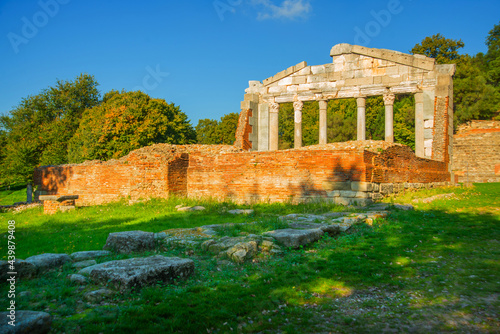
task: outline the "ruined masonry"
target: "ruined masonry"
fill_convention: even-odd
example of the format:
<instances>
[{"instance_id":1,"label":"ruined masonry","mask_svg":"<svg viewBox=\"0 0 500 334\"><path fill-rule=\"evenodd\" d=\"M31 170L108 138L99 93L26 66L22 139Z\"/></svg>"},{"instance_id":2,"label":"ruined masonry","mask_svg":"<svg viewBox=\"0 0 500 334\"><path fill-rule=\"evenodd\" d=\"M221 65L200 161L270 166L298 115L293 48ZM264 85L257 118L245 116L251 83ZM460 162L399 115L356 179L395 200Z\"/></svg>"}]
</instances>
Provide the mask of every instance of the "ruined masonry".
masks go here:
<instances>
[{"instance_id":1,"label":"ruined masonry","mask_svg":"<svg viewBox=\"0 0 500 334\"><path fill-rule=\"evenodd\" d=\"M300 148L302 141L302 109L304 101L319 101L319 144L327 144L327 100L346 98L356 98L358 108L357 121L357 140L365 140L365 98L371 96L383 96L385 105L385 141L394 143L393 130L393 105L396 94L415 94L415 132L416 156L448 162L450 158L453 130L453 84L452 77L455 71L455 65L436 65L434 59L419 55L411 55L389 50L368 48L356 45L338 44L331 49L330 55L333 59L333 63L308 67L306 62L302 62L260 82L252 80L241 104L241 108L248 122L248 126L242 126L240 132L243 137L240 141L242 147L256 151L276 151L278 147L278 115L281 103L293 102L295 117L295 148Z\"/></svg>"},{"instance_id":2,"label":"ruined masonry","mask_svg":"<svg viewBox=\"0 0 500 334\"><path fill-rule=\"evenodd\" d=\"M454 65L436 65L434 59L417 55L410 55L388 50L375 49L341 43L332 48L333 63L309 67L304 61L262 81L251 81L244 98L234 145L180 145L158 144L136 150L118 160L96 161L56 166L44 166L36 169L34 175L38 199L44 199L44 209L48 213L71 209L75 206L96 205L126 198L131 202L155 197L167 198L171 195L234 201L238 203L273 202L298 202L321 199L346 205L351 204L365 205L386 195L408 189L443 185L451 181L450 159L453 129L453 83ZM328 99L356 98L358 105L358 140L344 143L326 143L326 112ZM415 154L409 147L393 142L393 102L397 94L415 94L416 146ZM385 141L365 141L365 97L384 95L386 132ZM302 147L301 109L305 101L318 101L320 117L319 145ZM295 113L295 149L278 151L278 117L281 103L293 102Z\"/></svg>"},{"instance_id":3,"label":"ruined masonry","mask_svg":"<svg viewBox=\"0 0 500 334\"><path fill-rule=\"evenodd\" d=\"M500 121L476 120L460 126L457 132L454 136L454 149L452 167L456 182L500 182Z\"/></svg>"}]
</instances>

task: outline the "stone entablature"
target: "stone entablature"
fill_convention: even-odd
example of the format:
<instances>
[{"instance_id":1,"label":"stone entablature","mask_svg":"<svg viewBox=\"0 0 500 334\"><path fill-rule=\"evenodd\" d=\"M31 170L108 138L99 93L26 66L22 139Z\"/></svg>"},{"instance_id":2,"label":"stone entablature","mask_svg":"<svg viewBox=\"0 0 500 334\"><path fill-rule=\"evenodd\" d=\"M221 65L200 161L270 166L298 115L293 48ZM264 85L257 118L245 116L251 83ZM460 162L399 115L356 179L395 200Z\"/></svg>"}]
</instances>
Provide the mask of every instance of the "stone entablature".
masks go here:
<instances>
[{"instance_id":1,"label":"stone entablature","mask_svg":"<svg viewBox=\"0 0 500 334\"><path fill-rule=\"evenodd\" d=\"M371 96L383 96L386 107L386 141L393 142L393 105L396 94L415 94L416 146L416 156L448 162L451 152L453 117L453 84L452 77L455 71L455 65L436 65L434 59L419 55L411 55L389 50L368 48L356 45L338 44L332 48L330 55L334 58L331 64L308 66L306 62L302 62L262 81L250 81L241 108L246 111L251 110L252 116L247 123L253 127L248 139L254 151L278 150L278 122L279 104L293 102L295 113L295 148L301 147L301 104L306 101L318 101L320 105L320 144L326 144L326 106L328 100L343 98L357 98L358 112L357 140L365 140L365 98ZM435 129L437 125L443 129ZM436 117L441 118L436 123Z\"/></svg>"}]
</instances>

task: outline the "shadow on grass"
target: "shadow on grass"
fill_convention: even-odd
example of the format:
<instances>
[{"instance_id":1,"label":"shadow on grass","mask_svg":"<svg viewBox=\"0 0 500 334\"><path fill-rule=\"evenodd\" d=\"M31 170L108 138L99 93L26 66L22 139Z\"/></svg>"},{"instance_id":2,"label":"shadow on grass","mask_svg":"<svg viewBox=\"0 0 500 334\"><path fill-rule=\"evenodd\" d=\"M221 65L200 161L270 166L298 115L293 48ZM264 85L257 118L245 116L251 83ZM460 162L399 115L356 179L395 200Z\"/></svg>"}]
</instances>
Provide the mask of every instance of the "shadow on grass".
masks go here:
<instances>
[{"instance_id":1,"label":"shadow on grass","mask_svg":"<svg viewBox=\"0 0 500 334\"><path fill-rule=\"evenodd\" d=\"M213 327L220 332L347 332L382 332L387 326L399 332L428 332L432 331L493 332L498 328L500 253L500 240L499 217L493 214L477 214L466 212L449 212L433 209L410 212L395 211L385 220L377 220L372 227L362 224L356 225L347 233L334 237L326 237L309 247L289 251L261 262L238 265L222 265L202 252L193 257L196 265L195 276L173 285L160 285L117 296L117 306L95 306L82 318L60 322L57 326L67 332L66 326L79 326L89 333L110 332L123 333L133 331L139 333L172 332L193 333L210 332ZM167 214L134 223L138 218L131 216L104 219L89 224L88 220L78 219L70 224L77 226L70 231L46 232L42 226L35 231L40 240L63 237L79 246L75 251L101 249L108 233L135 229L157 232L167 228L190 227L244 218L211 214ZM187 257L181 250L177 255Z\"/></svg>"},{"instance_id":2,"label":"shadow on grass","mask_svg":"<svg viewBox=\"0 0 500 334\"><path fill-rule=\"evenodd\" d=\"M381 332L387 325L399 331L426 332L430 330L453 331L494 332L498 324L498 300L490 296L499 294L498 283L500 249L498 242L500 237L498 217L491 215L460 214L437 211L418 211L414 212L396 212L386 221L379 221L372 227L358 225L349 233L333 238L326 238L306 249L290 251L284 255L261 263L224 268L225 273L216 270L215 263L198 269L197 275L176 288L164 287L144 288L139 301L117 313L117 318L105 320L95 317L96 323L86 328L91 332L99 332L101 324L119 333L133 329L141 333L153 333L161 329L173 332L210 332L210 328L218 328L221 333L238 329L242 332L275 332L279 329L285 332L315 332L321 330L344 332ZM209 277L201 283L195 281Z\"/></svg>"}]
</instances>

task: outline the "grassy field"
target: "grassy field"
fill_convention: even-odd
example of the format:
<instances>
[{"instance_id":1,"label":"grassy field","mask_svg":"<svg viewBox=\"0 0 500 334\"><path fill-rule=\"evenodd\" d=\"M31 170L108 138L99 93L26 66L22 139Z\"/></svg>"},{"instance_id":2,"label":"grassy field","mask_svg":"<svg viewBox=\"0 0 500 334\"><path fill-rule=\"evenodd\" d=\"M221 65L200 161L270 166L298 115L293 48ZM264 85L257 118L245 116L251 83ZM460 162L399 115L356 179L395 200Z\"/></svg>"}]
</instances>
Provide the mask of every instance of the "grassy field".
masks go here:
<instances>
[{"instance_id":1,"label":"grassy field","mask_svg":"<svg viewBox=\"0 0 500 334\"><path fill-rule=\"evenodd\" d=\"M27 196L26 187L25 185L13 185L15 186L5 187L1 187L0 190L0 205L11 205L17 202L22 202L27 200Z\"/></svg>"},{"instance_id":2,"label":"grassy field","mask_svg":"<svg viewBox=\"0 0 500 334\"><path fill-rule=\"evenodd\" d=\"M191 258L195 263L195 276L168 286L161 284L124 294L117 294L100 304L91 304L82 299L83 294L98 287L89 284L84 290L64 278L75 271L68 266L37 279L17 283L17 292L30 291L29 295L17 299L18 309L46 311L53 315L53 333L236 333L360 333L403 332L422 333L437 332L500 333L499 307L500 281L500 184L478 184L472 188L449 188L411 192L385 201L402 203L443 193L454 193L452 197L428 203L416 203L416 211L394 211L388 218L376 220L373 226L358 224L342 235L324 238L311 246L239 265L220 262L200 249L168 248L161 254ZM240 222L257 222L255 229L271 228L278 225L277 216L292 213L319 213L345 210L345 208L323 203L297 205L283 204L263 204L253 206L255 213L249 216L232 216L226 210L238 207L231 203L195 202L184 199L174 198L167 201L155 200L128 206L125 202L79 209L46 217L40 207L18 213L1 213L0 236L5 234L8 220L16 220L17 256L23 258L44 252L66 252L101 249L110 232L137 230L156 232L171 228ZM206 206L207 211L182 213L174 210L177 204ZM0 254L3 259L6 254L6 238L0 237ZM6 306L6 286L1 286L0 304ZM225 232L235 235L243 230L228 227Z\"/></svg>"}]
</instances>

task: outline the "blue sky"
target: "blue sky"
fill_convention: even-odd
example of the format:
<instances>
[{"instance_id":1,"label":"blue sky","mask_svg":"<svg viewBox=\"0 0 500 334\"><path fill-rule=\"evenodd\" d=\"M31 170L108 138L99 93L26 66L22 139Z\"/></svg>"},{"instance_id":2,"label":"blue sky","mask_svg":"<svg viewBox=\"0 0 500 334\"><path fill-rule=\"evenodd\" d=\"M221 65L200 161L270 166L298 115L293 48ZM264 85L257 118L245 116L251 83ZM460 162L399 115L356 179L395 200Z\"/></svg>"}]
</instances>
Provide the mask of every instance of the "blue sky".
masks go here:
<instances>
[{"instance_id":1,"label":"blue sky","mask_svg":"<svg viewBox=\"0 0 500 334\"><path fill-rule=\"evenodd\" d=\"M81 73L88 73L95 76L102 94L113 89L126 91L141 89L153 97L161 98L180 106L195 126L200 118L220 119L224 114L240 111L240 103L249 80L263 80L288 67L305 60L310 65L330 63L329 50L338 43L348 43L407 52L424 38L439 33L448 38L462 39L465 45L462 53L474 54L487 51L484 42L489 31L500 22L500 0L455 1L393 0L373 1L295 0L217 0L195 1L147 0L139 1L115 0L0 0L0 114L6 114L25 97L36 94L60 80L72 80Z\"/></svg>"}]
</instances>

